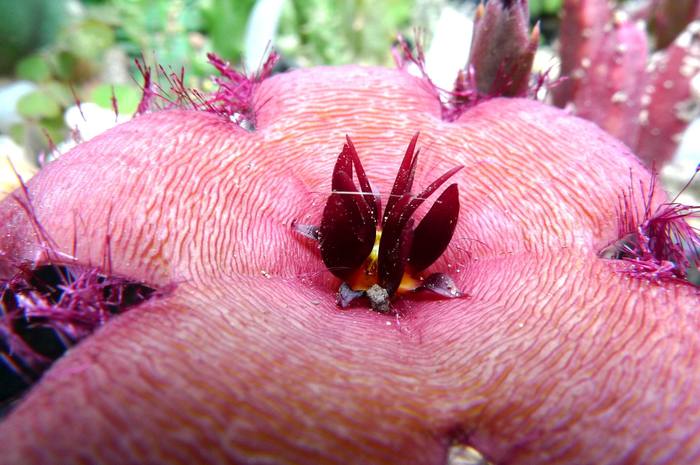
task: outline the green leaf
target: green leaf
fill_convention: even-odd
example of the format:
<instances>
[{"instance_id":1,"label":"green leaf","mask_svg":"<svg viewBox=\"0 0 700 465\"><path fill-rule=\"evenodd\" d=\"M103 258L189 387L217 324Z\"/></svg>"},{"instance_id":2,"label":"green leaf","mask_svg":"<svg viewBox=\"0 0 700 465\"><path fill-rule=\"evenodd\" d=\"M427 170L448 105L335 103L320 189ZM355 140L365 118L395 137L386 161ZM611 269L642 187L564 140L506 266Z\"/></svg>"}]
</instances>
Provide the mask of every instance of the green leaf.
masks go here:
<instances>
[{"instance_id":1,"label":"green leaf","mask_svg":"<svg viewBox=\"0 0 700 465\"><path fill-rule=\"evenodd\" d=\"M112 86L108 84L103 84L96 87L92 92L90 98L91 101L106 109L112 109L112 89L114 86L114 94L118 103L118 110L120 114L131 115L136 111L141 97L141 91L137 88L132 86L120 84Z\"/></svg>"},{"instance_id":2,"label":"green leaf","mask_svg":"<svg viewBox=\"0 0 700 465\"><path fill-rule=\"evenodd\" d=\"M39 55L31 55L21 60L16 66L15 71L16 76L21 79L24 79L36 82L41 82L49 80L51 77L51 71L46 59Z\"/></svg>"},{"instance_id":3,"label":"green leaf","mask_svg":"<svg viewBox=\"0 0 700 465\"><path fill-rule=\"evenodd\" d=\"M57 81L50 81L42 86L42 89L58 103L62 108L66 108L76 103L75 98L68 85Z\"/></svg>"},{"instance_id":4,"label":"green leaf","mask_svg":"<svg viewBox=\"0 0 700 465\"><path fill-rule=\"evenodd\" d=\"M113 44L115 35L113 30L105 24L94 20L86 20L75 29L67 39L71 51L77 55L84 58L93 59L99 58L102 53Z\"/></svg>"},{"instance_id":5,"label":"green leaf","mask_svg":"<svg viewBox=\"0 0 700 465\"><path fill-rule=\"evenodd\" d=\"M53 118L61 116L61 107L55 98L44 90L37 90L23 96L17 103L17 110L20 115L26 118L31 119Z\"/></svg>"},{"instance_id":6,"label":"green leaf","mask_svg":"<svg viewBox=\"0 0 700 465\"><path fill-rule=\"evenodd\" d=\"M557 14L560 10L562 6L562 0L542 0L542 8L544 13L548 14L553 15Z\"/></svg>"}]
</instances>

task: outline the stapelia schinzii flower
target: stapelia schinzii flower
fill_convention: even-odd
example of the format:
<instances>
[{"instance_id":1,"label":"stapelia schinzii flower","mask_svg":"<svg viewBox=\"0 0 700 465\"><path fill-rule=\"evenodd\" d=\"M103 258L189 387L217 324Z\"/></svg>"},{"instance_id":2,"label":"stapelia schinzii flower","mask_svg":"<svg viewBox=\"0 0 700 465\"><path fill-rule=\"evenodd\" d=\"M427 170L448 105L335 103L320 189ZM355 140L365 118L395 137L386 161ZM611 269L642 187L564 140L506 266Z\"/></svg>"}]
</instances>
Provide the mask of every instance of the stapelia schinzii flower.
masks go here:
<instances>
[{"instance_id":1,"label":"stapelia schinzii flower","mask_svg":"<svg viewBox=\"0 0 700 465\"><path fill-rule=\"evenodd\" d=\"M459 213L459 199L457 183L452 184L445 189L415 228L412 217L420 205L463 166L450 169L417 195L411 192L419 152L416 148L418 133L411 140L401 164L383 214L379 195L371 186L352 142L348 136L334 167L332 179L332 192L326 203L320 226L293 224L296 231L319 242L322 259L328 270L343 281L338 292L338 304L344 308L357 298L366 297L374 310L383 313L391 312L390 300L396 295L412 291L426 290L446 298L455 298L463 295L449 276L442 273L434 273L422 278L421 273L441 256L453 236ZM353 167L359 184L359 191L353 179Z\"/></svg>"}]
</instances>

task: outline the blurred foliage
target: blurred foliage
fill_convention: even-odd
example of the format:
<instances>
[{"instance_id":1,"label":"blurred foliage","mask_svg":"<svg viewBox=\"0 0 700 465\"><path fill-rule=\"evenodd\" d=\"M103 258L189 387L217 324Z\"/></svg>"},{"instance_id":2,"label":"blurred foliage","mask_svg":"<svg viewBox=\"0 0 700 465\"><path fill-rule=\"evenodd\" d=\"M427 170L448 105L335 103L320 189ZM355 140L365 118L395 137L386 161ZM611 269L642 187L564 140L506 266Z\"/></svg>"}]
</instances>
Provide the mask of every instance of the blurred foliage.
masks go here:
<instances>
[{"instance_id":1,"label":"blurred foliage","mask_svg":"<svg viewBox=\"0 0 700 465\"><path fill-rule=\"evenodd\" d=\"M0 17L6 19L0 22L0 37L4 43L0 49L0 73L11 72L16 61L26 54L50 43L55 39L56 35L65 22L66 18L66 2L62 0L0 0Z\"/></svg>"},{"instance_id":2,"label":"blurred foliage","mask_svg":"<svg viewBox=\"0 0 700 465\"><path fill-rule=\"evenodd\" d=\"M244 38L248 19L256 0L210 0L201 2L201 9L203 20L203 31L211 42L211 49L220 56L235 62L240 62L244 53Z\"/></svg>"},{"instance_id":3,"label":"blurred foliage","mask_svg":"<svg viewBox=\"0 0 700 465\"><path fill-rule=\"evenodd\" d=\"M8 131L32 152L47 148L45 133L57 142L70 135L62 120L63 113L78 97L82 101L92 101L106 108L112 108L112 94L116 96L120 113L133 113L140 98L139 83L132 76L139 78L133 63L135 58L143 59L149 66L161 65L167 70L187 69L187 85L206 88L212 69L206 62L206 52L212 51L235 64L241 62L244 54L246 27L257 0L0 0L0 14L12 19L0 24L0 37L5 42L0 54L0 74L36 83L36 90L21 98L15 110L24 120ZM428 26L416 11L474 1L432 0L284 0L275 45L289 66L350 63L371 64L391 64L391 43L399 32L411 37L414 23ZM554 15L560 7L561 0L531 0L533 15ZM262 18L278 16L262 14Z\"/></svg>"},{"instance_id":4,"label":"blurred foliage","mask_svg":"<svg viewBox=\"0 0 700 465\"><path fill-rule=\"evenodd\" d=\"M284 56L293 57L302 65L354 63L367 64L387 64L391 61L390 46L397 34L411 27L411 16L415 2L411 0L360 0L341 2L333 0L291 0L286 3L280 23L278 47Z\"/></svg>"},{"instance_id":5,"label":"blurred foliage","mask_svg":"<svg viewBox=\"0 0 700 465\"><path fill-rule=\"evenodd\" d=\"M547 16L553 16L557 14L561 8L563 0L530 0L529 4L532 17Z\"/></svg>"}]
</instances>

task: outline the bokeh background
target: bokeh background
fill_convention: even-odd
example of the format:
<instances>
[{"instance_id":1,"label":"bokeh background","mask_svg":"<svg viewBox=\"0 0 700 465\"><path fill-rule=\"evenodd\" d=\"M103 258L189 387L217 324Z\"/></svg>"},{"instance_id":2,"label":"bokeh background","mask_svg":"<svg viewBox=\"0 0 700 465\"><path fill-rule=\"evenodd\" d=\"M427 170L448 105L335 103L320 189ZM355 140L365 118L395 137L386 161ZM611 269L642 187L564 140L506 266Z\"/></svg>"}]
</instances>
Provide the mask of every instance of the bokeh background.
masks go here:
<instances>
[{"instance_id":1,"label":"bokeh background","mask_svg":"<svg viewBox=\"0 0 700 465\"><path fill-rule=\"evenodd\" d=\"M136 58L151 66L162 65L167 71L185 69L185 85L207 91L212 86L210 78L214 70L207 62L206 53L212 51L238 67L255 71L271 44L283 57L278 69L349 63L392 66L391 47L399 33L411 40L420 35L429 52L428 68L437 83L449 88L457 67L465 65L475 0L0 0L0 111L0 196L17 186L17 180L7 160L27 179L42 162L68 150L78 140L86 140L109 127L128 119L135 110L140 98L140 76L134 64ZM543 34L535 68L557 72L556 44L561 0L529 0L533 24L539 21ZM671 190L689 175L687 167L700 161L700 138L689 135L681 146L682 162L672 175ZM117 98L119 115L115 115L112 105L112 95ZM83 102L79 110L75 105L76 101Z\"/></svg>"}]
</instances>

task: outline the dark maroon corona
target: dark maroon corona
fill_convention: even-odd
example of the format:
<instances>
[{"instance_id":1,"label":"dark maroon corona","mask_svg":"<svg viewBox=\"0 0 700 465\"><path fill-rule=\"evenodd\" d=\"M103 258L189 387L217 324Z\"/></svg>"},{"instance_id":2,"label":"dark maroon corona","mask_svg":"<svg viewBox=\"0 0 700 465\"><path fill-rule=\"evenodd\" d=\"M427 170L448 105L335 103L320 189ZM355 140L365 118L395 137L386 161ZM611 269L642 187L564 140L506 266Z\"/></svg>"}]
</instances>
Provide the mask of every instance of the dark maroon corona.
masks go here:
<instances>
[{"instance_id":1,"label":"dark maroon corona","mask_svg":"<svg viewBox=\"0 0 700 465\"><path fill-rule=\"evenodd\" d=\"M415 228L412 216L418 207L463 166L452 168L437 179L418 195L411 193L419 152L416 148L418 133L411 140L397 175L383 214L380 197L370 184L351 139L346 136L346 141L334 167L332 179L332 193L327 200L320 227L294 224L295 231L319 241L322 259L328 270L344 281L339 290L339 306L345 307L358 297L367 297L375 310L388 313L390 298L400 292L412 290L428 290L445 297L451 298L463 296L453 281L445 274L435 273L423 278L418 275L437 260L446 249L453 235L459 214L459 200L457 183L446 188ZM359 185L359 190L353 179L353 168Z\"/></svg>"}]
</instances>

